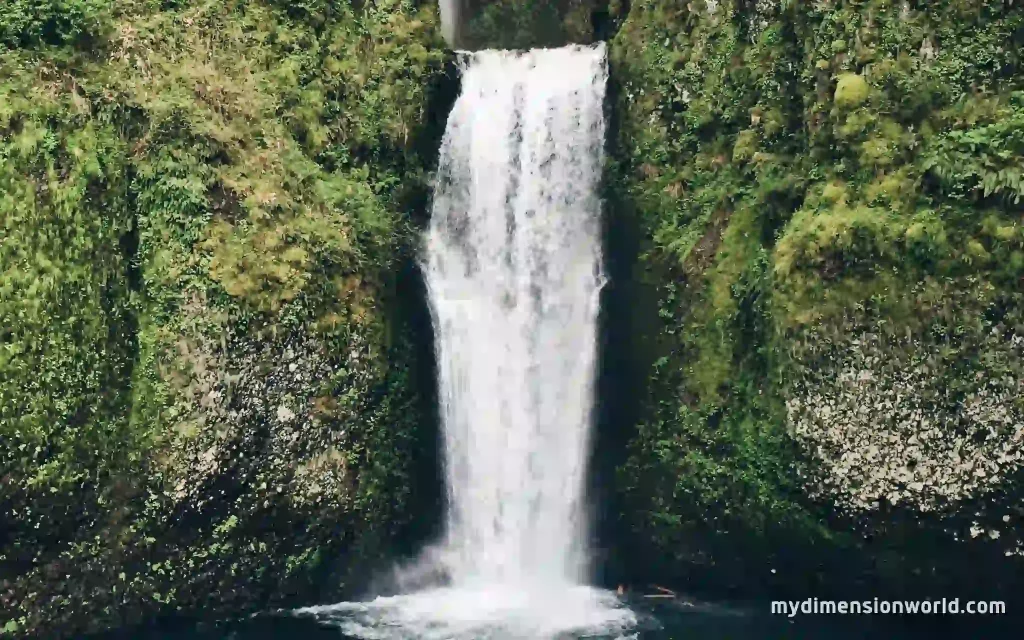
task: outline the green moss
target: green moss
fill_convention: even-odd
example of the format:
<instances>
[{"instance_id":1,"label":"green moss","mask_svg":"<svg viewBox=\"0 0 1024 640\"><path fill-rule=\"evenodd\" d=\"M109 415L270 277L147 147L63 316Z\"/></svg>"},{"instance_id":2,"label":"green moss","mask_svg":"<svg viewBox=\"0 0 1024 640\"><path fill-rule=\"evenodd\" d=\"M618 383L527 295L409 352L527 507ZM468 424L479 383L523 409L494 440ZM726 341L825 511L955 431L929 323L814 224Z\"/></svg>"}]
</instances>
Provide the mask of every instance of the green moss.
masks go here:
<instances>
[{"instance_id":1,"label":"green moss","mask_svg":"<svg viewBox=\"0 0 1024 640\"><path fill-rule=\"evenodd\" d=\"M844 109L851 109L861 105L867 100L869 93L869 87L866 80L861 75L849 73L839 75L835 91L834 100L837 107Z\"/></svg>"},{"instance_id":2,"label":"green moss","mask_svg":"<svg viewBox=\"0 0 1024 640\"><path fill-rule=\"evenodd\" d=\"M753 158L757 150L757 134L755 131L747 130L742 132L736 137L736 141L733 148L732 158L734 162L739 163L745 162Z\"/></svg>"},{"instance_id":3,"label":"green moss","mask_svg":"<svg viewBox=\"0 0 1024 640\"><path fill-rule=\"evenodd\" d=\"M845 207L848 196L848 192L844 184L837 182L830 182L823 187L821 194L821 199L825 204L840 207Z\"/></svg>"},{"instance_id":4,"label":"green moss","mask_svg":"<svg viewBox=\"0 0 1024 640\"><path fill-rule=\"evenodd\" d=\"M891 226L892 219L882 211L865 207L852 209L838 204L834 209L818 212L801 211L797 213L776 247L774 261L776 273L782 276L788 276L801 269L820 271L825 268L845 270L854 268L858 262L875 263L883 262L893 246L893 240L903 229ZM838 264L825 264L833 261Z\"/></svg>"},{"instance_id":5,"label":"green moss","mask_svg":"<svg viewBox=\"0 0 1024 640\"><path fill-rule=\"evenodd\" d=\"M64 534L75 530L82 512L102 512L107 483L130 467L129 450L135 439L127 421L130 398L128 386L133 350L129 256L121 249L134 228L127 192L126 146L114 126L90 119L80 97L62 90L59 75L21 67L22 57L11 52L0 63L0 228L0 394L0 471L4 476L0 496L6 506L0 524L10 535L0 553L0 570L5 579L22 574L62 548Z\"/></svg>"}]
</instances>

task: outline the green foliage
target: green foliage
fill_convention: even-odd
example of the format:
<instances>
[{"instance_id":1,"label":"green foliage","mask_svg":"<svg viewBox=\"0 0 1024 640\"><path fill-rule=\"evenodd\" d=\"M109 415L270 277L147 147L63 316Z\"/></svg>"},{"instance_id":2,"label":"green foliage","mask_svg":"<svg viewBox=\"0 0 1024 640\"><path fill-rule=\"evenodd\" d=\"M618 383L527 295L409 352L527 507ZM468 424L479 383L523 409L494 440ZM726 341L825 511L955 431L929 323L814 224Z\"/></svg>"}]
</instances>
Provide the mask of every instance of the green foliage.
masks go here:
<instances>
[{"instance_id":1,"label":"green foliage","mask_svg":"<svg viewBox=\"0 0 1024 640\"><path fill-rule=\"evenodd\" d=\"M970 201L990 197L1003 198L1018 205L1024 195L1024 169L1019 161L1024 155L1024 92L1014 92L1005 100L997 100L993 106L985 105L988 112L980 116L969 112L969 103L962 103L951 109L950 115L957 118L959 126L931 140L926 149L922 168L937 178L944 191L953 197Z\"/></svg>"},{"instance_id":2,"label":"green foliage","mask_svg":"<svg viewBox=\"0 0 1024 640\"><path fill-rule=\"evenodd\" d=\"M6 47L25 47L43 44L54 45L77 43L99 34L110 3L103 0L6 0L0 8L0 52Z\"/></svg>"},{"instance_id":3,"label":"green foliage","mask_svg":"<svg viewBox=\"0 0 1024 640\"><path fill-rule=\"evenodd\" d=\"M853 275L860 266L870 269L891 262L893 257L895 234L901 230L893 228L886 212L866 207L851 209L840 206L824 212L802 211L795 215L775 250L775 268L779 276L787 277L800 268L828 277Z\"/></svg>"},{"instance_id":4,"label":"green foliage","mask_svg":"<svg viewBox=\"0 0 1024 640\"><path fill-rule=\"evenodd\" d=\"M125 148L115 128L90 118L73 80L46 69L36 72L23 69L13 53L0 66L0 326L0 473L5 479L0 488L0 501L5 505L0 524L14 543L0 550L0 572L15 576L45 557L65 530L75 527L82 509L99 509L104 484L127 463L122 447L133 440L126 420L132 343L127 258L121 245L134 224L127 204Z\"/></svg>"}]
</instances>

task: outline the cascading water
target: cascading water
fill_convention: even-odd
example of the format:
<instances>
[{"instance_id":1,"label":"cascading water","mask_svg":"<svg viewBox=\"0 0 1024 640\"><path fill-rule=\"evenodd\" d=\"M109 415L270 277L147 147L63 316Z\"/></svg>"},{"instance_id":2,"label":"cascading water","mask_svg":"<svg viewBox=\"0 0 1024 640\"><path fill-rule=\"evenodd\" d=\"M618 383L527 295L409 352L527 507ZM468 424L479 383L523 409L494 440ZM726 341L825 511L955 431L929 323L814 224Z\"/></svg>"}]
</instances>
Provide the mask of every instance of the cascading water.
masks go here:
<instances>
[{"instance_id":1,"label":"cascading water","mask_svg":"<svg viewBox=\"0 0 1024 640\"><path fill-rule=\"evenodd\" d=\"M449 498L446 536L438 553L448 584L406 595L304 610L311 613L336 615L345 633L376 638L549 638L566 634L615 632L632 624L634 616L609 593L586 587L585 465L588 455L601 276L599 184L604 133L605 49L601 46L518 52L485 51L462 56L462 92L449 118L443 144L424 265L435 326Z\"/></svg>"},{"instance_id":2,"label":"cascading water","mask_svg":"<svg viewBox=\"0 0 1024 640\"><path fill-rule=\"evenodd\" d=\"M449 542L453 552L452 580L456 583L511 583L532 580L575 582L583 578L583 486L590 420L601 271L598 186L602 162L604 73L603 49L555 49L523 55L488 51L474 55L463 77L463 92L448 122L427 245L426 275L435 322L449 494Z\"/></svg>"}]
</instances>

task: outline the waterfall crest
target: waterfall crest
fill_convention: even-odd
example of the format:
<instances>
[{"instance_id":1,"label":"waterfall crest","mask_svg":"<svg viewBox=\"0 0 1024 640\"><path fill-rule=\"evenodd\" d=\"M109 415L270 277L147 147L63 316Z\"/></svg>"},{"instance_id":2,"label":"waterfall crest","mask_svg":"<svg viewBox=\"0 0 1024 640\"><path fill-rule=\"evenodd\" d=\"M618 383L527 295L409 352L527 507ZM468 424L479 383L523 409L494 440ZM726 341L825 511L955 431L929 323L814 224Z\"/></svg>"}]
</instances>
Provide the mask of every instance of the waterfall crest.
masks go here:
<instances>
[{"instance_id":1,"label":"waterfall crest","mask_svg":"<svg viewBox=\"0 0 1024 640\"><path fill-rule=\"evenodd\" d=\"M615 634L635 623L635 617L611 593L588 587L584 490L592 412L601 271L599 183L603 159L603 104L607 73L604 45L520 52L487 51L462 54L462 92L450 115L442 146L423 264L435 329L448 496L446 537L409 574L433 576L439 564L447 581L410 594L303 610L336 619L344 632L363 638L528 639Z\"/></svg>"}]
</instances>

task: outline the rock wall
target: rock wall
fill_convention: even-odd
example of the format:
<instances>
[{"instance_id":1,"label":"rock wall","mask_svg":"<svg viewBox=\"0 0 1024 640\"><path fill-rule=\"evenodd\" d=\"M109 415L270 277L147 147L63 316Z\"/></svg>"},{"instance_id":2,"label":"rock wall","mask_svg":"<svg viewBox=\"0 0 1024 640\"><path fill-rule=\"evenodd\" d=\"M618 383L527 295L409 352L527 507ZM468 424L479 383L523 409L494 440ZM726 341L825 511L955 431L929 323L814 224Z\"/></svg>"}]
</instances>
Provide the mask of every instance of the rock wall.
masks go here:
<instances>
[{"instance_id":1,"label":"rock wall","mask_svg":"<svg viewBox=\"0 0 1024 640\"><path fill-rule=\"evenodd\" d=\"M468 49L492 48L497 49L526 49L544 47L559 47L570 43L589 44L605 37L600 31L603 20L608 16L606 0L462 0L457 42L459 48Z\"/></svg>"},{"instance_id":2,"label":"rock wall","mask_svg":"<svg viewBox=\"0 0 1024 640\"><path fill-rule=\"evenodd\" d=\"M430 332L417 317L416 287L407 282L417 215L429 190L426 177L441 133L447 56L438 33L436 7L407 0L380 0L353 5L326 1L203 3L61 1L50 16L32 2L7 3L0 11L0 214L4 229L0 247L0 439L0 631L60 638L173 613L212 615L336 595L402 542L418 514L436 511L421 473L435 464L429 366Z\"/></svg>"},{"instance_id":3,"label":"rock wall","mask_svg":"<svg viewBox=\"0 0 1024 640\"><path fill-rule=\"evenodd\" d=\"M619 553L632 561L610 571L620 579L667 582L700 592L809 597L828 593L1009 596L1019 591L1024 368L1022 356L1024 251L1022 159L1024 9L1016 2L788 2L635 0L612 14L619 28L611 44L615 133L611 143L610 214L640 236L628 273L635 290L620 296L632 315L631 357L618 364L647 379L627 453L618 473Z\"/></svg>"}]
</instances>

